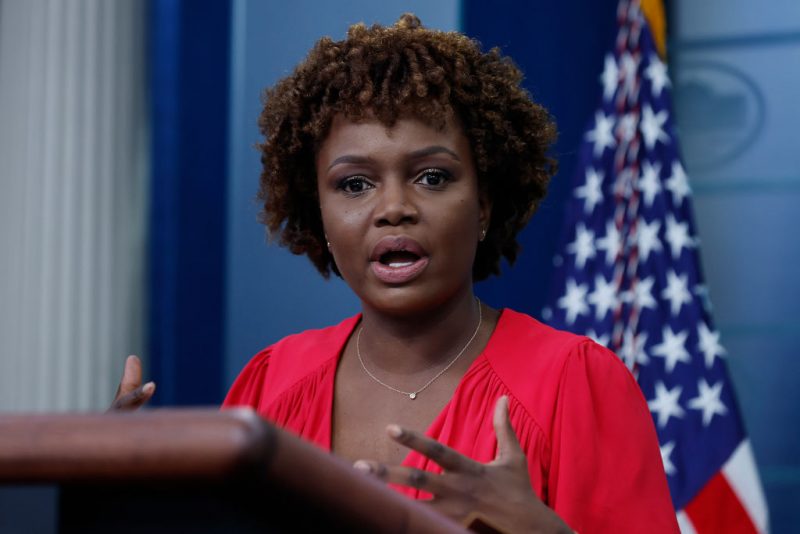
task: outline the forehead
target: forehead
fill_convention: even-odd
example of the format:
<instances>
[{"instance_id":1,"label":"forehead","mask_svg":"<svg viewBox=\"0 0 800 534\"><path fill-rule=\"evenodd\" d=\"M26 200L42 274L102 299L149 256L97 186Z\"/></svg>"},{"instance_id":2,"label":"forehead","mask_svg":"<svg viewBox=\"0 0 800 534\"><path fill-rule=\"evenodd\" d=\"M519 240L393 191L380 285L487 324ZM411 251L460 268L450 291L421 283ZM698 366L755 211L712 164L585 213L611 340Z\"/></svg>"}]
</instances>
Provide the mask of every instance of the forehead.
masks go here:
<instances>
[{"instance_id":1,"label":"forehead","mask_svg":"<svg viewBox=\"0 0 800 534\"><path fill-rule=\"evenodd\" d=\"M318 161L339 156L346 153L395 153L414 152L432 146L442 146L456 153L469 152L469 142L460 124L454 119L447 120L441 129L412 117L401 117L393 125L388 126L372 117L354 120L338 114L333 120L327 134L318 151Z\"/></svg>"}]
</instances>

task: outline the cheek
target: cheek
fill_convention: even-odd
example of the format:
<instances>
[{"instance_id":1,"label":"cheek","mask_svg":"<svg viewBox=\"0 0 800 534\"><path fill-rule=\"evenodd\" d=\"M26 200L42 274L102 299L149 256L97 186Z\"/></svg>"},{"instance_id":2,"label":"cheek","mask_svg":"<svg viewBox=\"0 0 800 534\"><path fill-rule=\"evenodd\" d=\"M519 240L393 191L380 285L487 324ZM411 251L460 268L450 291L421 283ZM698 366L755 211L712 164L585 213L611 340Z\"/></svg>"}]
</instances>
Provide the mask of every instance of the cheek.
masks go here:
<instances>
[{"instance_id":1,"label":"cheek","mask_svg":"<svg viewBox=\"0 0 800 534\"><path fill-rule=\"evenodd\" d=\"M465 236L470 235L477 235L480 225L480 208L477 202L471 197L459 199L449 207L439 210L441 220L446 223L449 234L453 234Z\"/></svg>"},{"instance_id":2,"label":"cheek","mask_svg":"<svg viewBox=\"0 0 800 534\"><path fill-rule=\"evenodd\" d=\"M342 206L336 203L327 204L323 203L321 207L322 222L328 240L331 244L333 256L342 275L348 282L353 281L353 277L357 276L358 266L364 255L364 238L365 232L363 224L365 210L352 206Z\"/></svg>"},{"instance_id":3,"label":"cheek","mask_svg":"<svg viewBox=\"0 0 800 534\"><path fill-rule=\"evenodd\" d=\"M320 212L323 225L326 232L329 236L343 218L344 210L340 203L336 202L336 198L329 198L330 194L320 194Z\"/></svg>"},{"instance_id":4,"label":"cheek","mask_svg":"<svg viewBox=\"0 0 800 534\"><path fill-rule=\"evenodd\" d=\"M356 233L354 229L361 225L364 217L362 210L350 208L344 208L338 207L331 209L327 209L323 206L321 210L323 225L329 237L335 236L338 238L346 239Z\"/></svg>"}]
</instances>

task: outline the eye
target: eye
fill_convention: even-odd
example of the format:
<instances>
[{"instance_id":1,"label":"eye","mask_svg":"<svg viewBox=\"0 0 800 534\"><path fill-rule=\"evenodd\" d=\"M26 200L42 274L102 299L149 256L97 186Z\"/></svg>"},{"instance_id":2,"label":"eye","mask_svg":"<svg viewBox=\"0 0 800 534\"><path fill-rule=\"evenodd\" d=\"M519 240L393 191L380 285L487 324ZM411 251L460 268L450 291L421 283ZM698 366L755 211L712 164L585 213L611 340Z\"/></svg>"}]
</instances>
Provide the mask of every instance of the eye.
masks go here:
<instances>
[{"instance_id":1,"label":"eye","mask_svg":"<svg viewBox=\"0 0 800 534\"><path fill-rule=\"evenodd\" d=\"M372 184L370 184L364 176L348 176L337 183L337 188L349 194L358 194L363 192L368 189L372 188Z\"/></svg>"},{"instance_id":2,"label":"eye","mask_svg":"<svg viewBox=\"0 0 800 534\"><path fill-rule=\"evenodd\" d=\"M449 181L451 176L448 172L441 169L431 168L423 171L417 179L416 182L429 187L442 187Z\"/></svg>"}]
</instances>

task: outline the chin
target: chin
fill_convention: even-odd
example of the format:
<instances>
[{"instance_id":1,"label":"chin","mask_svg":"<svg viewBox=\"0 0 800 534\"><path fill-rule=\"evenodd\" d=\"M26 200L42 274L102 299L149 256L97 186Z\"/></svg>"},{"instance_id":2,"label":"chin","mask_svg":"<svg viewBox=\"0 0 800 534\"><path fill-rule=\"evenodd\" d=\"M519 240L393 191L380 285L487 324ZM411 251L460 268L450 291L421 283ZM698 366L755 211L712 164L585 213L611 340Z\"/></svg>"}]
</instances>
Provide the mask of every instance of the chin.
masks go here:
<instances>
[{"instance_id":1,"label":"chin","mask_svg":"<svg viewBox=\"0 0 800 534\"><path fill-rule=\"evenodd\" d=\"M373 288L360 298L364 305L389 316L400 317L415 314L422 314L436 310L444 306L460 292L458 287L445 287L439 284L434 288L429 284L425 284L420 282L397 286L385 286L378 288Z\"/></svg>"},{"instance_id":2,"label":"chin","mask_svg":"<svg viewBox=\"0 0 800 534\"><path fill-rule=\"evenodd\" d=\"M361 300L365 305L388 315L399 316L416 313L435 307L435 302L429 292L416 288L405 286L384 287L378 291L371 291Z\"/></svg>"}]
</instances>

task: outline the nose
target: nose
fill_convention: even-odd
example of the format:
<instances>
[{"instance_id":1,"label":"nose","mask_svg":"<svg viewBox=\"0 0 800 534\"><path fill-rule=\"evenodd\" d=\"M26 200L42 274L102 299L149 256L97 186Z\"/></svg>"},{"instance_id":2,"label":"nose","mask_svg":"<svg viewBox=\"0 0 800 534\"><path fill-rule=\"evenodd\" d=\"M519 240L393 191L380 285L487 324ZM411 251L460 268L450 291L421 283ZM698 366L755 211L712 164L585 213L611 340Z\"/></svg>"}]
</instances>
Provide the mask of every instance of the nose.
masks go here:
<instances>
[{"instance_id":1,"label":"nose","mask_svg":"<svg viewBox=\"0 0 800 534\"><path fill-rule=\"evenodd\" d=\"M374 213L374 219L376 226L396 226L404 224L415 224L419 218L419 213L413 198L413 191L409 190L410 185L403 180L387 180L378 188L377 201Z\"/></svg>"}]
</instances>

